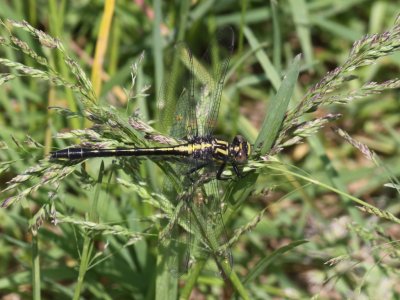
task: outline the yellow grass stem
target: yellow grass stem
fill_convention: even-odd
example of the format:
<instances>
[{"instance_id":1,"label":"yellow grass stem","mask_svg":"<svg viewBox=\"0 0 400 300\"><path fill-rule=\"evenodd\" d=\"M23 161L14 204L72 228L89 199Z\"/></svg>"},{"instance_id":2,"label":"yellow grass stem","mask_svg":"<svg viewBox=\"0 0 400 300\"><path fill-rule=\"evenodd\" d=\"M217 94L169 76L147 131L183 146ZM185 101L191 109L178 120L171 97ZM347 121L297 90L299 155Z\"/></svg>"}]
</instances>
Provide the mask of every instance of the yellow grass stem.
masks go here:
<instances>
[{"instance_id":1,"label":"yellow grass stem","mask_svg":"<svg viewBox=\"0 0 400 300\"><path fill-rule=\"evenodd\" d=\"M91 79L94 91L97 96L100 96L102 82L101 79L104 59L107 48L110 29L111 28L112 18L114 12L115 2L114 0L105 0L104 13L101 22L98 38L96 43L95 54L92 70Z\"/></svg>"}]
</instances>

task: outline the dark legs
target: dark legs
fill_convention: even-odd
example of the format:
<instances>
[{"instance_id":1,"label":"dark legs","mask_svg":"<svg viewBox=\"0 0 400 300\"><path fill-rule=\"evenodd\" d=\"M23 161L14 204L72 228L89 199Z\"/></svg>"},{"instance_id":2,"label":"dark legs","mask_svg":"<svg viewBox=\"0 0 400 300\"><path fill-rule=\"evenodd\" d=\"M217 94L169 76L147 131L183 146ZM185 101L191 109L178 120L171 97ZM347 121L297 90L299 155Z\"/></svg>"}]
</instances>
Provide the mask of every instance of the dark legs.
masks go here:
<instances>
[{"instance_id":1,"label":"dark legs","mask_svg":"<svg viewBox=\"0 0 400 300\"><path fill-rule=\"evenodd\" d=\"M217 172L216 179L221 180L227 180L231 178L229 177L222 177L222 174L226 166L226 162L223 162ZM236 163L234 162L230 163L232 164L233 170L235 174L239 179L240 177L241 179L242 175Z\"/></svg>"},{"instance_id":2,"label":"dark legs","mask_svg":"<svg viewBox=\"0 0 400 300\"><path fill-rule=\"evenodd\" d=\"M232 177L223 177L222 174L227 164L226 162L223 162L218 169L216 176L216 179L219 180L227 180L231 178ZM207 163L204 163L197 165L189 170L187 173L187 174L191 179L191 174L199 170L200 170L206 166L207 166ZM232 164L233 171L237 177L238 178L244 177L243 176L240 171L238 165L234 162L230 163Z\"/></svg>"}]
</instances>

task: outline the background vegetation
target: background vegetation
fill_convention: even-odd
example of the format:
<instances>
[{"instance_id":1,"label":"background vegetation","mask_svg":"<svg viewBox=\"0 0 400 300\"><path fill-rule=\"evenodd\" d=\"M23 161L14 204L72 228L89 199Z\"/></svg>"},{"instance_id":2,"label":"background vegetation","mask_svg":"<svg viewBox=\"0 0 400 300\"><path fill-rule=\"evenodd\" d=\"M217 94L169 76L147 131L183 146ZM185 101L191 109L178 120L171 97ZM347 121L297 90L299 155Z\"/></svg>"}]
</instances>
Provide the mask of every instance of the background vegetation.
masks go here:
<instances>
[{"instance_id":1,"label":"background vegetation","mask_svg":"<svg viewBox=\"0 0 400 300\"><path fill-rule=\"evenodd\" d=\"M399 116L398 85L400 29L394 25L399 10L396 1L306 1L290 0L277 2L237 1L155 1L151 2L133 1L106 1L26 1L8 1L0 4L0 19L27 20L33 27L24 23L2 26L1 37L0 139L3 148L0 152L0 183L2 190L13 177L12 188L0 194L10 207L0 209L0 293L3 297L57 299L74 298L130 299L175 298L178 291L182 297L205 298L230 298L236 296L265 299L294 299L316 297L323 299L388 299L399 297L398 272L398 197L396 177L399 169ZM89 160L86 168L57 167L43 159L50 151L78 143L80 138L88 139L89 131L76 131L53 138L57 133L86 128L99 122L98 116L128 125L128 116L138 115L149 124L157 126L155 100L163 79L163 52L178 40L185 40L196 53L203 53L217 27L232 26L236 34L236 46L223 95L217 133L230 139L239 132L258 147L249 167L257 172L227 186L224 199L231 208L232 216L226 218L226 227L232 242L234 273L241 283L226 281L217 276L185 276L172 282L157 267L160 251L157 238L160 228L149 228L149 223L157 219L159 211L154 208L153 194L162 184L162 173L154 163L145 162L121 173L112 160ZM277 106L291 95L290 83L296 82L284 122L275 135L271 135L282 113ZM145 57L135 70L135 84L132 92L132 65L140 60L143 50ZM302 52L300 75L296 78L296 61L293 57ZM32 28L36 28L60 40L62 45ZM386 32L378 37L365 35ZM50 105L69 109L49 109ZM331 125L345 130L330 130ZM284 74L290 78L281 82Z\"/></svg>"}]
</instances>

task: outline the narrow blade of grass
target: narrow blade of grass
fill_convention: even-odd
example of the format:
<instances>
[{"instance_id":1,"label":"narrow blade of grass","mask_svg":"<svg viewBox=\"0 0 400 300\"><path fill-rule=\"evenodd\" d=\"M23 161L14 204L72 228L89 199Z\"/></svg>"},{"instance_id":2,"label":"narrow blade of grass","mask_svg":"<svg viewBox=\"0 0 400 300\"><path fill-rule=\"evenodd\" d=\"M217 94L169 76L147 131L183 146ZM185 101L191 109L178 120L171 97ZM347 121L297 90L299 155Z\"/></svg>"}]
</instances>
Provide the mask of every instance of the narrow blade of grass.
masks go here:
<instances>
[{"instance_id":1,"label":"narrow blade of grass","mask_svg":"<svg viewBox=\"0 0 400 300\"><path fill-rule=\"evenodd\" d=\"M91 79L95 93L98 96L101 92L102 82L101 78L103 67L103 63L104 61L108 43L108 39L111 28L112 18L114 13L115 1L106 1L104 7L104 12L101 20L100 29L97 40L96 44L95 55L93 63Z\"/></svg>"},{"instance_id":2,"label":"narrow blade of grass","mask_svg":"<svg viewBox=\"0 0 400 300\"><path fill-rule=\"evenodd\" d=\"M41 272L40 268L39 243L37 234L33 234L32 239L32 268L33 272L32 277L33 299L37 300L41 299L41 283L40 276Z\"/></svg>"},{"instance_id":3,"label":"narrow blade of grass","mask_svg":"<svg viewBox=\"0 0 400 300\"><path fill-rule=\"evenodd\" d=\"M270 2L271 11L273 26L273 61L274 65L278 72L282 71L281 70L282 45L282 41L281 37L282 37L279 19L278 10L278 3L274 1Z\"/></svg>"},{"instance_id":4,"label":"narrow blade of grass","mask_svg":"<svg viewBox=\"0 0 400 300\"><path fill-rule=\"evenodd\" d=\"M300 62L300 55L295 57L295 58L293 63L287 73L276 95L271 100L268 106L269 110L264 121L259 134L254 145L255 149L259 149L261 155L266 154L271 148L275 140L281 126L283 120L291 97L299 74Z\"/></svg>"},{"instance_id":5,"label":"narrow blade of grass","mask_svg":"<svg viewBox=\"0 0 400 300\"><path fill-rule=\"evenodd\" d=\"M304 0L290 0L289 2L291 7L292 15L296 26L296 30L299 38L302 50L304 53L304 58L307 65L311 65L313 60L313 53L311 39L311 35L309 23L310 23L307 6Z\"/></svg>"},{"instance_id":6,"label":"narrow blade of grass","mask_svg":"<svg viewBox=\"0 0 400 300\"><path fill-rule=\"evenodd\" d=\"M247 284L254 280L256 277L260 275L269 264L279 256L285 253L298 246L308 242L307 240L299 240L301 241L296 241L289 244L278 249L273 252L267 257L265 257L261 260L258 263L248 274L243 280L243 284Z\"/></svg>"},{"instance_id":7,"label":"narrow blade of grass","mask_svg":"<svg viewBox=\"0 0 400 300\"><path fill-rule=\"evenodd\" d=\"M325 18L322 18L315 16L310 19L311 23L317 26L321 27L322 30L328 31L337 36L350 42L352 42L358 39L362 36L361 32L356 31L351 29L347 26L338 23Z\"/></svg>"},{"instance_id":8,"label":"narrow blade of grass","mask_svg":"<svg viewBox=\"0 0 400 300\"><path fill-rule=\"evenodd\" d=\"M162 245L162 243L159 243L159 254L157 258L157 273L155 295L155 299L178 299L178 277L173 275L167 267L172 263L168 260L172 260L174 259L171 252L172 250Z\"/></svg>"},{"instance_id":9,"label":"narrow blade of grass","mask_svg":"<svg viewBox=\"0 0 400 300\"><path fill-rule=\"evenodd\" d=\"M256 38L252 31L247 27L245 27L243 31L252 49L257 49L256 54L256 56L260 63L266 75L270 80L275 89L277 90L281 82L280 78L278 73L272 64L270 60L264 51L263 51L261 46L259 42Z\"/></svg>"}]
</instances>

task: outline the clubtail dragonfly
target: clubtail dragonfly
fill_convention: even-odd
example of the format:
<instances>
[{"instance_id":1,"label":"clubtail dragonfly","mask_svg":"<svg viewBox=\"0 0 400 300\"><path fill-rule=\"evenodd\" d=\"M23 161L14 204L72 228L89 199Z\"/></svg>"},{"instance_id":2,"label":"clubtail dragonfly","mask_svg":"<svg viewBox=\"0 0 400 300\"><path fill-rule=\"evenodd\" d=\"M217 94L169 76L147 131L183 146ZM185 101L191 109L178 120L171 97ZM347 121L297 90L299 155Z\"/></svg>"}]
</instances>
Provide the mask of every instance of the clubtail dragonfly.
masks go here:
<instances>
[{"instance_id":1,"label":"clubtail dragonfly","mask_svg":"<svg viewBox=\"0 0 400 300\"><path fill-rule=\"evenodd\" d=\"M219 258L232 261L230 252L227 248L221 253L215 253L221 241L220 235L225 235L221 211L221 203L217 179L227 179L222 175L226 166L230 165L236 175L240 177L239 165L246 162L251 152L251 145L241 136L236 136L231 143L224 140L216 138L213 134L217 119L222 91L234 44L234 36L232 28L226 28L216 34L216 47L210 46L203 57L203 64L195 60L191 52L184 43L178 43L174 49L175 56L179 55L180 59L171 61L170 65L171 71L161 89L158 104L161 122L174 138L183 142L176 145L147 148L137 148L95 149L91 148L73 147L56 151L51 153L51 159L81 160L96 157L144 156L169 158L174 157L184 162L175 172L182 184L180 188L174 190L177 201L175 213L161 235L168 236L177 229L177 223L188 232L191 240L187 244L201 244L205 251L211 253L218 264ZM190 254L185 253L180 268L187 269L193 260ZM215 62L213 52L215 48L222 59ZM215 173L214 179L208 180L211 173ZM172 239L180 239L173 236Z\"/></svg>"}]
</instances>

